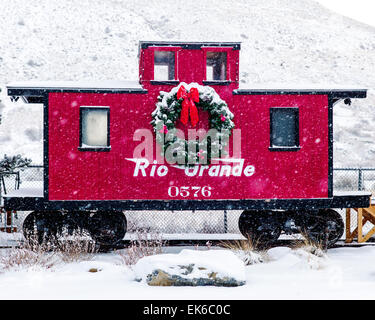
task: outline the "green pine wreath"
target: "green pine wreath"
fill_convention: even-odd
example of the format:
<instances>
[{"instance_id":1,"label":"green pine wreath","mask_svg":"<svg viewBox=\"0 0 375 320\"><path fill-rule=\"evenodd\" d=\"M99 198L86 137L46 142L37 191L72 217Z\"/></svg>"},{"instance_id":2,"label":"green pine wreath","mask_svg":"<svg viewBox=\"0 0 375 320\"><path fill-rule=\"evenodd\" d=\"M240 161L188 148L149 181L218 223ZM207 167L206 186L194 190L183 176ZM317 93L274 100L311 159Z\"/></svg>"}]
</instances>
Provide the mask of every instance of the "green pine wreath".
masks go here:
<instances>
[{"instance_id":1,"label":"green pine wreath","mask_svg":"<svg viewBox=\"0 0 375 320\"><path fill-rule=\"evenodd\" d=\"M163 155L168 163L173 163L175 158L183 159L182 164L180 160L179 165L187 166L199 163L209 164L211 161L211 155L219 155L219 157L225 154L225 148L235 126L232 120L234 116L228 107L227 103L223 100L220 97L212 87L206 86L202 86L196 83L187 84L181 83L177 86L172 88L170 92L160 91L155 109L152 113L152 119L151 124L156 135L156 140L161 147ZM192 88L197 88L199 95L199 102L194 103L197 107L209 112L209 125L210 129L216 129L214 136L208 135L200 141L198 140L187 140L177 137L175 123L180 117L182 107L183 99L177 99L177 93L180 86L184 86L188 92Z\"/></svg>"}]
</instances>

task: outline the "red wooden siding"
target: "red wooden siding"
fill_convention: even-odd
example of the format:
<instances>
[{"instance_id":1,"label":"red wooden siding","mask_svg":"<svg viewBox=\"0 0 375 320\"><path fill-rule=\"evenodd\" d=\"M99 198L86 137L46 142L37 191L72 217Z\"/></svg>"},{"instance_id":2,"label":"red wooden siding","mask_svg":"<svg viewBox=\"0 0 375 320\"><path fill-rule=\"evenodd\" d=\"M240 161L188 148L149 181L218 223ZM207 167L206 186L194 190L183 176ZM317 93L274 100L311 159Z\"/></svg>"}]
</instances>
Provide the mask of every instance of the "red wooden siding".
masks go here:
<instances>
[{"instance_id":1,"label":"red wooden siding","mask_svg":"<svg viewBox=\"0 0 375 320\"><path fill-rule=\"evenodd\" d=\"M220 95L228 104L235 116L234 120L236 127L242 129L242 157L247 165L255 165L255 174L250 177L188 177L179 169L169 167L169 173L164 177L133 177L134 164L125 158L132 158L134 148L140 143L132 140L134 131L141 128L151 128L149 123L151 119L150 114L154 110L157 95L160 90L170 90L171 86L167 87L154 86L147 94L107 94L85 93L49 93L49 200L115 200L138 199L171 199L167 194L167 188L172 184L178 186L201 186L208 185L213 188L211 199L257 199L280 198L326 198L328 194L328 104L327 97L323 95L239 95L235 96L229 95L228 86L219 86L215 87ZM79 109L81 105L86 106L110 106L111 152L78 152L79 140ZM273 152L268 149L270 136L269 107L298 107L300 120L299 129L301 150L293 152ZM185 199L180 196L173 199Z\"/></svg>"}]
</instances>

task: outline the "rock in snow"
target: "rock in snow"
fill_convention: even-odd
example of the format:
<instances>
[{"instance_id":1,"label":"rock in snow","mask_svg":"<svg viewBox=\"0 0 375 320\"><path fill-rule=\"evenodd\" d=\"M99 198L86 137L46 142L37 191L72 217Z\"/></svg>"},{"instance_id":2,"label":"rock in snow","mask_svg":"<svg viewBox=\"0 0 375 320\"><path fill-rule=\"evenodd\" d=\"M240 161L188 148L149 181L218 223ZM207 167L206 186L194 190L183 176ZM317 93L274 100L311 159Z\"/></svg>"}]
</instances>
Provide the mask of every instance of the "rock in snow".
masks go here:
<instances>
[{"instance_id":1,"label":"rock in snow","mask_svg":"<svg viewBox=\"0 0 375 320\"><path fill-rule=\"evenodd\" d=\"M139 260L134 269L137 279L143 281L152 286L225 286L229 287L245 285L245 268L243 262L235 255L231 252L226 250L210 250L206 251L190 250L183 250L178 254L163 254L145 257Z\"/></svg>"}]
</instances>

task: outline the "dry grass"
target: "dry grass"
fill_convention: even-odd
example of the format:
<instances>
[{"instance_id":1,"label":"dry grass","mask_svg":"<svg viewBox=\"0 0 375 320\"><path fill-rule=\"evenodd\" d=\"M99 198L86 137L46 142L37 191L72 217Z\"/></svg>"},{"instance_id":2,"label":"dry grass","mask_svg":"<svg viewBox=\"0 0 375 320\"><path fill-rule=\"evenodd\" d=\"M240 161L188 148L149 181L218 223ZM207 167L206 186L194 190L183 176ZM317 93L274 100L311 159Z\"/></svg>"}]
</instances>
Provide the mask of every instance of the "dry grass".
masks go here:
<instances>
[{"instance_id":1,"label":"dry grass","mask_svg":"<svg viewBox=\"0 0 375 320\"><path fill-rule=\"evenodd\" d=\"M60 258L63 262L71 262L86 261L92 259L98 251L98 247L95 242L91 237L88 232L81 230L76 230L70 235L65 231L58 237L55 250L58 254Z\"/></svg>"},{"instance_id":2,"label":"dry grass","mask_svg":"<svg viewBox=\"0 0 375 320\"><path fill-rule=\"evenodd\" d=\"M62 262L66 263L90 260L98 250L93 240L84 232L75 231L69 236L65 231L52 241L44 241L41 243L38 242L38 237L35 235L30 236L28 241L20 242L18 247L11 248L7 250L3 250L0 256L0 269L4 270L17 270L37 267L35 268L49 269Z\"/></svg>"},{"instance_id":3,"label":"dry grass","mask_svg":"<svg viewBox=\"0 0 375 320\"><path fill-rule=\"evenodd\" d=\"M301 233L303 239L297 240L292 243L291 248L295 250L300 249L302 249L316 256L321 257L325 256L327 249L325 244L324 241L316 241L312 239L308 236L307 232L303 231Z\"/></svg>"},{"instance_id":4,"label":"dry grass","mask_svg":"<svg viewBox=\"0 0 375 320\"><path fill-rule=\"evenodd\" d=\"M3 250L0 256L0 266L2 270L18 270L18 269L34 267L40 268L49 269L55 265L57 261L56 253L51 249L53 249L50 243L39 244L37 237L30 237L30 240L23 243L17 248L16 247L5 250Z\"/></svg>"},{"instance_id":5,"label":"dry grass","mask_svg":"<svg viewBox=\"0 0 375 320\"><path fill-rule=\"evenodd\" d=\"M314 241L307 236L306 234L302 233L303 237L304 237L303 240L296 241L292 243L291 249L296 250L301 249L315 256L319 257L323 257L327 254L325 254L326 250L325 247L321 241Z\"/></svg>"},{"instance_id":6,"label":"dry grass","mask_svg":"<svg viewBox=\"0 0 375 320\"><path fill-rule=\"evenodd\" d=\"M261 249L260 241L255 241L248 236L247 240L243 240L229 241L221 242L221 246L230 250L234 253L247 265L251 265L264 262L268 259L267 257L267 253L266 249Z\"/></svg>"},{"instance_id":7,"label":"dry grass","mask_svg":"<svg viewBox=\"0 0 375 320\"><path fill-rule=\"evenodd\" d=\"M305 237L303 241L300 241L292 246L293 253L300 258L303 266L315 270L321 270L326 268L327 264L328 258L324 249L324 247L321 242L317 242Z\"/></svg>"},{"instance_id":8,"label":"dry grass","mask_svg":"<svg viewBox=\"0 0 375 320\"><path fill-rule=\"evenodd\" d=\"M141 231L136 231L135 234L135 238L127 249L118 251L118 253L122 261L126 265L133 265L137 263L139 259L144 258L142 257L150 256L163 253L163 247L167 241L162 240L161 234L155 234L147 232Z\"/></svg>"}]
</instances>

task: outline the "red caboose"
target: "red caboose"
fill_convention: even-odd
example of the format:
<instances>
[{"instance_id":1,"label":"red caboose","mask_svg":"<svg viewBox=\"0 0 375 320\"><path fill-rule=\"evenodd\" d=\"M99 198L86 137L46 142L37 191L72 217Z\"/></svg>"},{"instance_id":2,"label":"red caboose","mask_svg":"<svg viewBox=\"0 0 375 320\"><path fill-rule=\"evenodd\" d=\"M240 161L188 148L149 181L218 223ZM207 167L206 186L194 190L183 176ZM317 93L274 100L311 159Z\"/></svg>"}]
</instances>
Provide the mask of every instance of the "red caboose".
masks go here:
<instances>
[{"instance_id":1,"label":"red caboose","mask_svg":"<svg viewBox=\"0 0 375 320\"><path fill-rule=\"evenodd\" d=\"M334 103L341 99L366 98L366 90L300 89L239 89L239 59L240 43L203 43L139 42L139 82L128 82L85 84L77 83L16 83L8 86L8 95L21 98L28 103L42 103L44 107L44 190L38 195L5 197L5 208L11 210L35 210L25 221L24 230L28 231L42 225L41 234L71 221L88 229L99 242L116 242L122 239L126 231L126 221L122 210L193 210L198 209L227 210L240 209L245 211L240 217L239 226L242 233L270 240L276 240L282 230L294 232L304 229L313 237L320 237L329 228L329 241L334 242L341 236L343 227L341 217L330 208L368 207L370 195L361 193L333 194L333 138L332 110Z\"/></svg>"}]
</instances>

